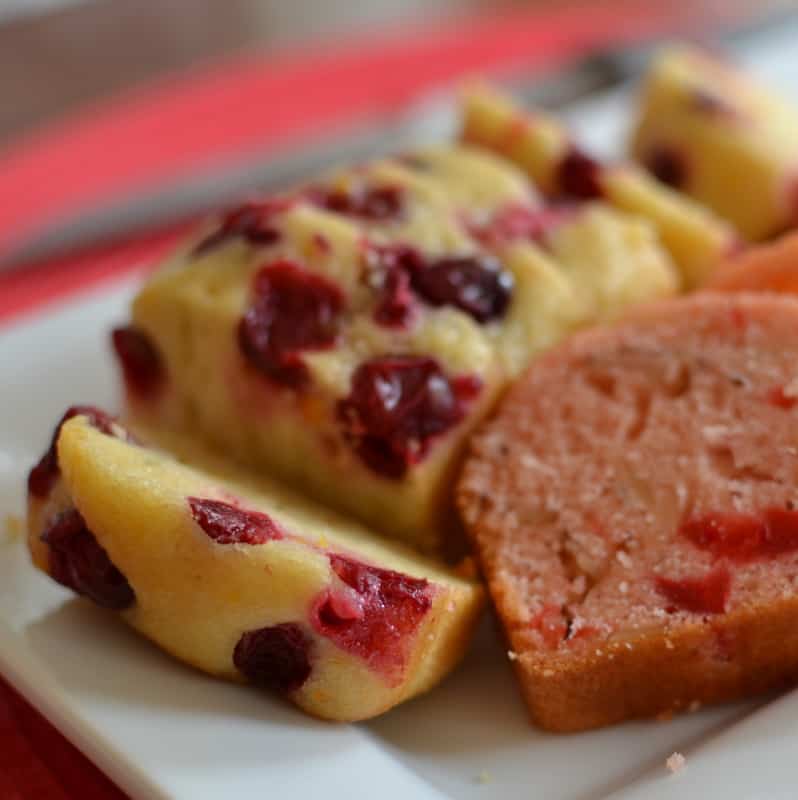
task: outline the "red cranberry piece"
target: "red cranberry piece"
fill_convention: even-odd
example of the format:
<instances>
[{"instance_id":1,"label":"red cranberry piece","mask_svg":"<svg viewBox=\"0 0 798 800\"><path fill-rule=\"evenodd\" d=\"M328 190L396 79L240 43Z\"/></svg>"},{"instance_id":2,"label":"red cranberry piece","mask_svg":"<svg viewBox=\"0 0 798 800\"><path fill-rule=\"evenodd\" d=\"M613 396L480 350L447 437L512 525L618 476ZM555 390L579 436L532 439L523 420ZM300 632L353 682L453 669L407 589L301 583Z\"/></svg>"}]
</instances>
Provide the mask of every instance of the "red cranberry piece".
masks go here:
<instances>
[{"instance_id":1,"label":"red cranberry piece","mask_svg":"<svg viewBox=\"0 0 798 800\"><path fill-rule=\"evenodd\" d=\"M497 260L486 256L453 256L438 259L413 272L411 279L413 288L425 301L434 306L451 305L467 313L481 323L502 317L508 307L514 283L512 274L503 268Z\"/></svg>"},{"instance_id":2,"label":"red cranberry piece","mask_svg":"<svg viewBox=\"0 0 798 800\"><path fill-rule=\"evenodd\" d=\"M112 343L122 368L124 380L129 393L143 399L154 397L163 385L165 377L165 369L159 352L150 337L140 329L132 325L113 329L112 334Z\"/></svg>"},{"instance_id":3,"label":"red cranberry piece","mask_svg":"<svg viewBox=\"0 0 798 800\"><path fill-rule=\"evenodd\" d=\"M100 606L115 610L125 609L135 602L135 594L127 580L111 561L107 553L89 530L77 509L72 508L56 516L43 532L41 540L49 546L49 571L52 578L79 594L87 597Z\"/></svg>"},{"instance_id":4,"label":"red cranberry piece","mask_svg":"<svg viewBox=\"0 0 798 800\"><path fill-rule=\"evenodd\" d=\"M308 383L308 373L301 356L302 351L324 349L334 345L338 328L338 316L344 305L344 296L337 286L289 261L278 261L263 267L256 275L253 284L254 302L239 322L238 333L239 346L246 360L260 372L274 381L300 390Z\"/></svg>"},{"instance_id":5,"label":"red cranberry piece","mask_svg":"<svg viewBox=\"0 0 798 800\"><path fill-rule=\"evenodd\" d=\"M571 198L590 199L601 197L603 193L601 182L601 164L577 148L572 146L561 159L557 169L557 185L560 195Z\"/></svg>"},{"instance_id":6,"label":"red cranberry piece","mask_svg":"<svg viewBox=\"0 0 798 800\"><path fill-rule=\"evenodd\" d=\"M706 614L723 613L731 586L731 577L729 572L723 565L715 568L703 576L678 579L672 579L656 576L656 588L672 604L666 610L670 613L674 613L680 609L695 613Z\"/></svg>"},{"instance_id":7,"label":"red cranberry piece","mask_svg":"<svg viewBox=\"0 0 798 800\"><path fill-rule=\"evenodd\" d=\"M204 498L189 497L188 501L193 518L206 534L219 544L244 544L255 545L284 538L283 532L270 517L262 513L238 508L228 503Z\"/></svg>"},{"instance_id":8,"label":"red cranberry piece","mask_svg":"<svg viewBox=\"0 0 798 800\"><path fill-rule=\"evenodd\" d=\"M770 508L755 514L748 514L737 512L712 512L688 519L681 525L679 532L700 549L707 550L717 557L726 557L736 561L747 561L758 558L772 558L798 549L798 511Z\"/></svg>"},{"instance_id":9,"label":"red cranberry piece","mask_svg":"<svg viewBox=\"0 0 798 800\"><path fill-rule=\"evenodd\" d=\"M530 622L530 626L541 634L545 644L550 648L555 648L565 639L568 632L568 627L559 606L555 604L545 604L541 610L534 616Z\"/></svg>"},{"instance_id":10,"label":"red cranberry piece","mask_svg":"<svg viewBox=\"0 0 798 800\"><path fill-rule=\"evenodd\" d=\"M645 160L645 164L650 173L661 182L676 189L684 187L687 180L687 166L685 160L675 148L662 145L651 150Z\"/></svg>"},{"instance_id":11,"label":"red cranberry piece","mask_svg":"<svg viewBox=\"0 0 798 800\"><path fill-rule=\"evenodd\" d=\"M404 199L402 190L398 187L392 186L374 187L364 186L347 192L342 190L330 190L319 188L311 189L308 193L310 200L318 206L337 213L358 217L375 222L392 221L401 217L404 210Z\"/></svg>"},{"instance_id":12,"label":"red cranberry piece","mask_svg":"<svg viewBox=\"0 0 798 800\"><path fill-rule=\"evenodd\" d=\"M405 665L408 638L415 634L423 618L431 607L431 589L427 580L414 578L401 573L369 565L338 555L330 555L330 564L337 576L354 591L360 603L342 605L341 601L335 599L335 592L325 593L318 599L311 618L314 628L341 648L365 660L371 668L395 676Z\"/></svg>"},{"instance_id":13,"label":"red cranberry piece","mask_svg":"<svg viewBox=\"0 0 798 800\"><path fill-rule=\"evenodd\" d=\"M135 438L118 423L114 417L95 407L79 405L69 408L58 423L54 431L48 448L39 461L31 470L28 477L28 491L32 496L42 499L47 497L60 474L60 468L58 464L56 445L61 428L65 422L73 417L82 415L87 417L91 425L103 433L111 435L117 435L123 432L127 441L136 442Z\"/></svg>"},{"instance_id":14,"label":"red cranberry piece","mask_svg":"<svg viewBox=\"0 0 798 800\"><path fill-rule=\"evenodd\" d=\"M204 239L194 248L193 256L202 256L233 238L241 237L251 244L265 246L276 243L279 239L280 235L274 224L274 216L288 208L291 202L284 198L276 198L268 201L247 203L230 211L225 215L219 228Z\"/></svg>"},{"instance_id":15,"label":"red cranberry piece","mask_svg":"<svg viewBox=\"0 0 798 800\"><path fill-rule=\"evenodd\" d=\"M432 440L460 422L465 416L464 404L474 396L475 388L451 382L433 358L397 355L374 358L358 367L353 377L350 395L338 404L338 415L344 426L344 430L362 461L375 472L388 478L399 479L405 474L409 466L422 460L428 452Z\"/></svg>"},{"instance_id":16,"label":"red cranberry piece","mask_svg":"<svg viewBox=\"0 0 798 800\"><path fill-rule=\"evenodd\" d=\"M540 208L532 208L519 204L509 204L500 209L486 225L469 224L469 231L475 238L488 247L502 246L514 241L527 240L542 244L551 230L572 219L578 211L578 206L573 204L550 205Z\"/></svg>"},{"instance_id":17,"label":"red cranberry piece","mask_svg":"<svg viewBox=\"0 0 798 800\"><path fill-rule=\"evenodd\" d=\"M783 409L788 410L792 409L798 402L798 397L785 394L784 387L780 386L776 386L767 393L766 399L770 404Z\"/></svg>"},{"instance_id":18,"label":"red cranberry piece","mask_svg":"<svg viewBox=\"0 0 798 800\"><path fill-rule=\"evenodd\" d=\"M405 328L410 325L416 314L416 304L415 297L411 289L410 275L404 270L397 269L386 274L381 291L381 297L374 313L375 320L378 324L392 328Z\"/></svg>"},{"instance_id":19,"label":"red cranberry piece","mask_svg":"<svg viewBox=\"0 0 798 800\"><path fill-rule=\"evenodd\" d=\"M252 683L258 686L282 693L293 692L301 688L311 673L310 653L312 642L298 625L293 623L283 623L277 625L246 632L241 637L236 645L233 655L234 666Z\"/></svg>"}]
</instances>

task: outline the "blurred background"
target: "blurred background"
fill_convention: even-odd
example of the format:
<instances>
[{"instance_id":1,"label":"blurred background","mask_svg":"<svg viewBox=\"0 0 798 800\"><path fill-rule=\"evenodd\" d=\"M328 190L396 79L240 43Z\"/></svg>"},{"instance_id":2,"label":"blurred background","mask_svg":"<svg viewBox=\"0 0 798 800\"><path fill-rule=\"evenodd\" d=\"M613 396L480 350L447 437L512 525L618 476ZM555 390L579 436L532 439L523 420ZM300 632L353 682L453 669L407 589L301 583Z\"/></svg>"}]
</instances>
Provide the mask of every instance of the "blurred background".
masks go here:
<instances>
[{"instance_id":1,"label":"blurred background","mask_svg":"<svg viewBox=\"0 0 798 800\"><path fill-rule=\"evenodd\" d=\"M64 113L164 75L246 51L266 53L298 45L310 48L316 42L415 24L422 25L475 14L501 13L522 8L540 10L541 15L564 6L618 6L618 26L622 26L625 7L649 5L653 12L667 5L677 16L680 7L691 16L724 15L734 7L762 8L770 4L753 0L693 0L689 2L654 0L642 4L611 0L473 0L0 0L0 145Z\"/></svg>"}]
</instances>

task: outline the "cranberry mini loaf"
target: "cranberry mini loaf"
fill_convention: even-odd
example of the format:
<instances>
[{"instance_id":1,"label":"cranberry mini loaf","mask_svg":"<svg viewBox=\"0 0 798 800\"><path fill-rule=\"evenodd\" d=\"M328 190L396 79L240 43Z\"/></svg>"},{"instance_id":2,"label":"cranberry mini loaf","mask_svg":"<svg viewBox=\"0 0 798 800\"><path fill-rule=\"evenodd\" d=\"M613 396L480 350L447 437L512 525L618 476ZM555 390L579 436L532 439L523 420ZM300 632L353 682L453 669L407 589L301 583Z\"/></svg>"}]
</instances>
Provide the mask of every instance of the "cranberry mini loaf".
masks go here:
<instances>
[{"instance_id":1,"label":"cranberry mini loaf","mask_svg":"<svg viewBox=\"0 0 798 800\"><path fill-rule=\"evenodd\" d=\"M462 656L482 606L482 588L396 545L384 544L361 527L320 508L273 483L251 480L189 442L161 433L156 440L196 466L187 467L165 452L144 445L109 416L92 407L71 408L57 428L51 445L29 478L29 546L35 564L57 581L99 605L119 612L129 624L173 655L213 675L254 684L278 692L309 713L334 720L358 720L378 714L437 683Z\"/></svg>"},{"instance_id":2,"label":"cranberry mini loaf","mask_svg":"<svg viewBox=\"0 0 798 800\"><path fill-rule=\"evenodd\" d=\"M458 502L507 635L513 663L531 714L542 727L557 731L583 730L630 718L664 714L791 684L798 680L798 299L788 296L706 293L651 306L618 325L578 334L540 358L510 391L494 419L477 434L458 487Z\"/></svg>"},{"instance_id":3,"label":"cranberry mini loaf","mask_svg":"<svg viewBox=\"0 0 798 800\"><path fill-rule=\"evenodd\" d=\"M737 236L730 226L690 199L664 186L641 169L629 164L601 164L575 145L568 130L557 120L543 112L522 110L510 99L486 87L474 85L464 96L462 137L464 141L484 147L501 154L523 168L551 202L599 200L617 209L643 217L650 222L679 269L684 288L691 289L700 286L722 258L736 245Z\"/></svg>"},{"instance_id":4,"label":"cranberry mini loaf","mask_svg":"<svg viewBox=\"0 0 798 800\"><path fill-rule=\"evenodd\" d=\"M798 222L798 113L785 102L759 86L731 64L694 49L681 48L666 51L654 61L644 84L637 123L632 140L633 153L658 179L690 195L733 223L745 238L757 240L773 236Z\"/></svg>"},{"instance_id":5,"label":"cranberry mini loaf","mask_svg":"<svg viewBox=\"0 0 798 800\"><path fill-rule=\"evenodd\" d=\"M239 460L276 475L329 504L424 550L437 551L455 523L450 490L467 435L533 355L553 344L574 327L613 315L630 304L675 293L677 280L668 257L645 222L589 203L551 208L541 203L535 188L520 170L490 153L466 147L440 147L335 173L285 196L251 203L229 213L191 242L146 284L134 302L131 326L114 332L114 343L121 360L133 415L158 425L197 432Z\"/></svg>"}]
</instances>

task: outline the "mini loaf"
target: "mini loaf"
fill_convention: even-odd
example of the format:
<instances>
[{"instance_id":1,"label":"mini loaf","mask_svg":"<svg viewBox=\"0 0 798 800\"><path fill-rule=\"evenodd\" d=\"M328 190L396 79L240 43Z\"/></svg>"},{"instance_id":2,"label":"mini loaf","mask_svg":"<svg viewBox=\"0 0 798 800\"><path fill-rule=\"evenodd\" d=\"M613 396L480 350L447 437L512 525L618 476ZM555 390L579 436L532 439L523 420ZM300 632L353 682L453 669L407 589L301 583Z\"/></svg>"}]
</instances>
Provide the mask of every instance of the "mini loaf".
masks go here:
<instances>
[{"instance_id":1,"label":"mini loaf","mask_svg":"<svg viewBox=\"0 0 798 800\"><path fill-rule=\"evenodd\" d=\"M336 173L281 197L252 202L213 222L146 283L133 304L132 325L114 332L114 343L126 377L130 412L147 423L200 435L235 459L287 481L325 503L353 515L380 532L431 552L457 536L451 489L468 434L530 358L581 324L614 316L631 304L674 294L678 285L670 260L645 222L587 202L550 212L527 177L513 165L484 150L459 146L434 148Z\"/></svg>"}]
</instances>

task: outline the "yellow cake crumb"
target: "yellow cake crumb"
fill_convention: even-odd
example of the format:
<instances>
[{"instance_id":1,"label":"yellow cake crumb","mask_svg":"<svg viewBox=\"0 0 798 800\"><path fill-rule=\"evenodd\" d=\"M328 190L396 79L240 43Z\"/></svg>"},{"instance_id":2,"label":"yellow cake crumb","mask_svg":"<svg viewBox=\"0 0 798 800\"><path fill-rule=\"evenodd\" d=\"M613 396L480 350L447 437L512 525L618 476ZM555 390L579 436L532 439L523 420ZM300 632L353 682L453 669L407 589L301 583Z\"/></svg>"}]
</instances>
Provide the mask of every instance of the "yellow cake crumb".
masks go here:
<instances>
[{"instance_id":1,"label":"yellow cake crumb","mask_svg":"<svg viewBox=\"0 0 798 800\"><path fill-rule=\"evenodd\" d=\"M666 761L666 768L673 774L677 774L683 771L686 767L686 757L677 751L671 754Z\"/></svg>"}]
</instances>

